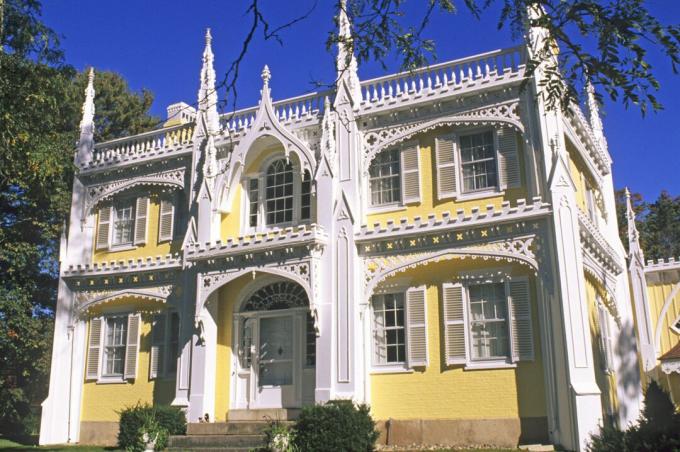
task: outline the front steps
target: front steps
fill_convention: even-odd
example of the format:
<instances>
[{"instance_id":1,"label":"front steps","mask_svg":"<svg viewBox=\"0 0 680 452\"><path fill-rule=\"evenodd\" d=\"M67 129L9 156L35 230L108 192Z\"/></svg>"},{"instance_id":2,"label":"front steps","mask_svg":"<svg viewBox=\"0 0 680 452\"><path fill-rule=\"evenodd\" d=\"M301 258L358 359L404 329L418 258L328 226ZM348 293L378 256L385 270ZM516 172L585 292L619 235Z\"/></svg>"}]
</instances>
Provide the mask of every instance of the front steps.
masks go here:
<instances>
[{"instance_id":1,"label":"front steps","mask_svg":"<svg viewBox=\"0 0 680 452\"><path fill-rule=\"evenodd\" d=\"M265 447L266 443L265 433L271 421L289 422L299 416L300 410L290 409L268 409L264 410L230 410L227 415L228 422L204 423L188 423L187 428L187 434L183 436L170 436L167 450L176 451L215 451L220 450L234 452L246 452Z\"/></svg>"}]
</instances>

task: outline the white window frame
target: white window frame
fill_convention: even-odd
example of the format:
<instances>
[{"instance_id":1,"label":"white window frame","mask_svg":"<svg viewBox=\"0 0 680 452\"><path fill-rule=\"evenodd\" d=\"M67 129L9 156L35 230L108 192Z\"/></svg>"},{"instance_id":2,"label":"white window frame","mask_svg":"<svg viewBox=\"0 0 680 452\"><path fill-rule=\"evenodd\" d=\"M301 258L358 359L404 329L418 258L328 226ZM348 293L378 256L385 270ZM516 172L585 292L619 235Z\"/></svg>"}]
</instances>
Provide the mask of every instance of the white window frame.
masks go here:
<instances>
[{"instance_id":1,"label":"white window frame","mask_svg":"<svg viewBox=\"0 0 680 452\"><path fill-rule=\"evenodd\" d=\"M366 174L367 178L366 183L366 199L367 209L369 213L378 213L384 211L393 211L401 208L405 209L406 207L403 201L404 198L402 182L403 176L403 170L401 152L403 147L399 146L393 146L382 150L374 156L374 160L379 154L386 152L396 152L397 156L397 161L399 165L399 171L397 175L392 177L396 177L399 190L399 199L390 203L379 204L375 205L372 204L372 192L371 185L370 166L373 162L373 159L369 164L369 169ZM419 153L419 146L418 148L418 155Z\"/></svg>"},{"instance_id":2,"label":"white window frame","mask_svg":"<svg viewBox=\"0 0 680 452\"><path fill-rule=\"evenodd\" d=\"M509 365L513 365L512 358L513 354L512 333L511 309L509 301L509 295L510 289L508 280L493 279L468 282L463 284L465 311L465 325L467 356L466 368L477 368L496 367ZM507 327L507 336L508 352L505 357L477 358L473 358L473 344L472 331L470 325L474 320L472 319L471 306L470 287L478 285L495 285L498 284L503 284L506 314L505 320Z\"/></svg>"},{"instance_id":3,"label":"white window frame","mask_svg":"<svg viewBox=\"0 0 680 452\"><path fill-rule=\"evenodd\" d=\"M98 368L99 376L97 380L97 384L114 383L127 383L124 373L125 371L125 361L127 357L127 343L128 333L127 329L129 312L112 312L99 316L102 321L102 332L101 345L100 360ZM125 327L124 343L123 347L125 352L123 356L123 372L119 374L106 375L105 371L106 361L107 335L109 327L108 320L112 318L119 318L124 319Z\"/></svg>"},{"instance_id":4,"label":"white window frame","mask_svg":"<svg viewBox=\"0 0 680 452\"><path fill-rule=\"evenodd\" d=\"M136 221L136 197L123 197L125 198L115 199L112 203L111 232L110 240L111 244L110 248L113 250L127 249L136 248L134 241ZM128 203L131 210L131 214L130 241L123 243L116 243L116 223L118 220L119 210L122 210L121 206L124 205L127 209Z\"/></svg>"},{"instance_id":5,"label":"white window frame","mask_svg":"<svg viewBox=\"0 0 680 452\"><path fill-rule=\"evenodd\" d=\"M501 189L500 174L499 149L498 135L495 128L491 127L484 127L482 128L472 128L459 131L455 134L455 139L456 165L456 169L458 180L458 194L454 199L462 201L502 194L505 192ZM461 138L472 135L480 135L489 132L491 133L494 147L493 153L496 171L496 185L474 190L466 190L463 172L462 147Z\"/></svg>"},{"instance_id":6,"label":"white window frame","mask_svg":"<svg viewBox=\"0 0 680 452\"><path fill-rule=\"evenodd\" d=\"M400 283L399 287L393 287L383 290L375 290L369 301L370 327L370 353L371 373L412 373L413 371L408 364L408 340L406 302L406 292L409 288ZM383 296L385 295L401 295L403 303L404 321L403 327L404 335L404 360L399 362L389 363L378 363L375 359L376 351L375 349L376 345L374 337L375 317L374 302L373 297L378 296Z\"/></svg>"},{"instance_id":7,"label":"white window frame","mask_svg":"<svg viewBox=\"0 0 680 452\"><path fill-rule=\"evenodd\" d=\"M241 230L243 234L255 234L264 233L304 224L312 223L315 211L314 204L313 178L310 172L310 218L301 220L302 202L302 182L304 174L297 162L289 160L293 170L293 212L292 221L270 225L266 225L266 176L267 170L272 163L278 160L288 160L283 154L275 154L266 159L256 171L245 174L241 177L242 198L241 207L243 213L241 217ZM250 183L252 179L258 179L257 226L250 226Z\"/></svg>"}]
</instances>

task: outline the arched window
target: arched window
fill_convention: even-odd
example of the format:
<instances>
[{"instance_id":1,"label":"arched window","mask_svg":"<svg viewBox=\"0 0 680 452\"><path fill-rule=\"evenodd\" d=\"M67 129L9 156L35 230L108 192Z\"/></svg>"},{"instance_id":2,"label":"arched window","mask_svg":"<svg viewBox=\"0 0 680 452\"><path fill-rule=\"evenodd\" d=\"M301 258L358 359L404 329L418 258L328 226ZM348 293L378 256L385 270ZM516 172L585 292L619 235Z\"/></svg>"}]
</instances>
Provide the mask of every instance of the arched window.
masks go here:
<instances>
[{"instance_id":1,"label":"arched window","mask_svg":"<svg viewBox=\"0 0 680 452\"><path fill-rule=\"evenodd\" d=\"M309 306L307 295L303 287L296 283L287 281L282 281L269 284L259 289L246 301L241 310L243 312L277 310Z\"/></svg>"},{"instance_id":2,"label":"arched window","mask_svg":"<svg viewBox=\"0 0 680 452\"><path fill-rule=\"evenodd\" d=\"M266 224L269 225L292 222L293 218L293 168L291 164L282 159L274 161L270 164L267 170L265 182L266 186L266 200L265 204L266 216Z\"/></svg>"},{"instance_id":3,"label":"arched window","mask_svg":"<svg viewBox=\"0 0 680 452\"><path fill-rule=\"evenodd\" d=\"M275 160L262 168L262 172L247 179L245 187L247 191L247 216L244 221L247 228L251 228L251 232L267 227L285 225L294 225L301 221L309 221L312 216L312 183L309 171L305 171L301 176L292 163L283 158Z\"/></svg>"}]
</instances>

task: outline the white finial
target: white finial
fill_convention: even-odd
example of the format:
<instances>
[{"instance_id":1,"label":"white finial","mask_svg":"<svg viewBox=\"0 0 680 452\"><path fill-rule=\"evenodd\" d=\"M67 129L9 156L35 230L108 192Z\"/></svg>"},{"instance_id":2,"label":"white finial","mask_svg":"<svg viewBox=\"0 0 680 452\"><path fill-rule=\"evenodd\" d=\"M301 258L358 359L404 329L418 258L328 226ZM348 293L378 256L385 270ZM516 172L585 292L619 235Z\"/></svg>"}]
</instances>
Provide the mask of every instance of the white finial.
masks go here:
<instances>
[{"instance_id":1,"label":"white finial","mask_svg":"<svg viewBox=\"0 0 680 452\"><path fill-rule=\"evenodd\" d=\"M80 124L80 137L78 145L78 151L76 155L76 161L81 164L87 163L91 160L94 147L94 125L95 107L94 100L95 96L94 83L94 71L91 67L88 74L88 83L85 90L85 99L82 108L82 118Z\"/></svg>"},{"instance_id":2,"label":"white finial","mask_svg":"<svg viewBox=\"0 0 680 452\"><path fill-rule=\"evenodd\" d=\"M341 0L340 7L337 18L338 30L338 52L336 60L336 64L338 83L341 80L346 80L351 93L354 98L354 102L361 102L361 97L360 84L358 76L358 64L354 53L354 49L351 25L347 11L347 0Z\"/></svg>"},{"instance_id":3,"label":"white finial","mask_svg":"<svg viewBox=\"0 0 680 452\"><path fill-rule=\"evenodd\" d=\"M604 135L603 126L600 114L599 104L596 97L594 87L589 78L587 78L586 83L587 104L588 106L590 123L591 129L596 138L602 146L607 147L606 139Z\"/></svg>"},{"instance_id":4,"label":"white finial","mask_svg":"<svg viewBox=\"0 0 680 452\"><path fill-rule=\"evenodd\" d=\"M219 129L219 115L217 111L217 107L218 99L215 85L216 83L216 75L213 65L214 61L214 57L211 46L212 36L209 28L207 28L205 38L205 47L202 59L202 67L200 75L200 87L198 93L198 107L199 111L204 117L207 128L209 133L216 133Z\"/></svg>"},{"instance_id":5,"label":"white finial","mask_svg":"<svg viewBox=\"0 0 680 452\"><path fill-rule=\"evenodd\" d=\"M265 65L262 71L261 76L265 87L268 87L269 83L269 81L271 78L271 74L270 70L267 65Z\"/></svg>"}]
</instances>

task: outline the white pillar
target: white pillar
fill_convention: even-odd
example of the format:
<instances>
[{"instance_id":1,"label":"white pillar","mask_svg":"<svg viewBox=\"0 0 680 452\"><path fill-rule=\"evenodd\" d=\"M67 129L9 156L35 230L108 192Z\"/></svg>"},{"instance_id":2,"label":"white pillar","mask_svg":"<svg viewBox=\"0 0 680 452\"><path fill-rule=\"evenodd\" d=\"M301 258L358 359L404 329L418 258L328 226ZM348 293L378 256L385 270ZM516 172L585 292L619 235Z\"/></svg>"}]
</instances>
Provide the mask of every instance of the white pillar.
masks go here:
<instances>
[{"instance_id":1,"label":"white pillar","mask_svg":"<svg viewBox=\"0 0 680 452\"><path fill-rule=\"evenodd\" d=\"M206 302L206 306L198 317L199 327L192 340L191 368L188 417L188 422L196 422L207 413L211 421L215 419L214 413L215 405L216 359L217 337L217 293L213 293Z\"/></svg>"}]
</instances>

